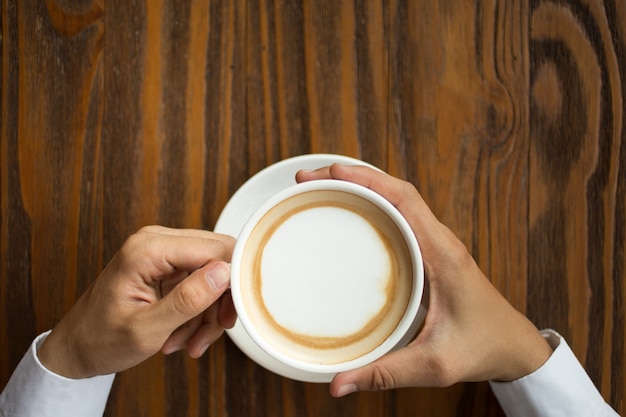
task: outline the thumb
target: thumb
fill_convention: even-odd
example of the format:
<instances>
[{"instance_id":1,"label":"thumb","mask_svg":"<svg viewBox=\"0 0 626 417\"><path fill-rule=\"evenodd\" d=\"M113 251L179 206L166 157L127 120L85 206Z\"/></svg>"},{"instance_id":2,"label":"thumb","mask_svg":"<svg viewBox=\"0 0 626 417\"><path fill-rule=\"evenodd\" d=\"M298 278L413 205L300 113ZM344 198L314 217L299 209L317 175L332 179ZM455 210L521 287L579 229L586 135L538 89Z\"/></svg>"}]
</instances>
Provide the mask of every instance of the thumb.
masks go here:
<instances>
[{"instance_id":1,"label":"thumb","mask_svg":"<svg viewBox=\"0 0 626 417\"><path fill-rule=\"evenodd\" d=\"M374 362L361 368L337 374L331 382L330 387L330 394L335 397L341 397L359 391L376 391L387 390L404 387L439 385L433 376L433 365L425 351L414 343L386 355Z\"/></svg>"},{"instance_id":2,"label":"thumb","mask_svg":"<svg viewBox=\"0 0 626 417\"><path fill-rule=\"evenodd\" d=\"M178 284L159 302L154 305L153 317L154 323L158 323L170 333L183 324L202 313L218 300L228 287L230 275L230 266L224 262L212 262L192 273Z\"/></svg>"}]
</instances>

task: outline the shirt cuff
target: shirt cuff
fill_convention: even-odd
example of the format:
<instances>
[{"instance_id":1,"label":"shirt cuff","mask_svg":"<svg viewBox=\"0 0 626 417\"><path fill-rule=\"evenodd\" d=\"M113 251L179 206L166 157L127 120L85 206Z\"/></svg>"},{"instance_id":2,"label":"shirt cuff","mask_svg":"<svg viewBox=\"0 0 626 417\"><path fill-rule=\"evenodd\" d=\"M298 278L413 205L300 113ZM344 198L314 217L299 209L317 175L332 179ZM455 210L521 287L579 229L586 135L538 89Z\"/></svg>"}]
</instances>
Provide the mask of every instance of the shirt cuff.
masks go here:
<instances>
[{"instance_id":1,"label":"shirt cuff","mask_svg":"<svg viewBox=\"0 0 626 417\"><path fill-rule=\"evenodd\" d=\"M72 379L61 376L50 371L39 361L37 354L38 348L50 332L49 331L38 336L33 342L31 346L18 365L0 396L0 416L21 416L25 417L34 416L42 417L101 416L104 412L108 397L115 375L113 374L82 379Z\"/></svg>"},{"instance_id":2,"label":"shirt cuff","mask_svg":"<svg viewBox=\"0 0 626 417\"><path fill-rule=\"evenodd\" d=\"M556 417L560 416L567 417L584 416L588 417L601 416L618 416L615 412L608 406L564 339L555 331L549 329L541 332L542 336L547 340L554 350L548 361L533 373L512 382L500 382L490 381L491 387L505 413L509 417Z\"/></svg>"}]
</instances>

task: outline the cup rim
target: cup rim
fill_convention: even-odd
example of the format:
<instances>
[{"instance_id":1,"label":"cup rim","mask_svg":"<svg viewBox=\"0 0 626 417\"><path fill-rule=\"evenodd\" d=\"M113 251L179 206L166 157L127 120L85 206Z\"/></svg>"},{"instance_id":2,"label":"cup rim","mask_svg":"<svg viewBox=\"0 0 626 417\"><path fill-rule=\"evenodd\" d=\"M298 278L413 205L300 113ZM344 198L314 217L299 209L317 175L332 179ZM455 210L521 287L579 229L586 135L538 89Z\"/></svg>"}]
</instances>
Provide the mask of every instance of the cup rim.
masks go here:
<instances>
[{"instance_id":1,"label":"cup rim","mask_svg":"<svg viewBox=\"0 0 626 417\"><path fill-rule=\"evenodd\" d=\"M251 340L270 356L289 367L313 374L332 374L364 366L407 343L406 336L410 333L415 333L418 322L424 287L424 272L422 256L417 240L409 224L395 206L378 193L362 185L335 179L321 179L292 185L271 197L258 208L246 222L238 236L232 256L231 269L231 293L236 312L244 330L250 335ZM277 349L260 334L252 323L241 298L240 277L240 260L248 238L259 220L275 205L288 198L309 191L344 191L367 199L385 212L399 228L409 249L413 270L413 289L405 311L391 335L375 348L363 355L345 362L330 364L313 363L291 357Z\"/></svg>"}]
</instances>

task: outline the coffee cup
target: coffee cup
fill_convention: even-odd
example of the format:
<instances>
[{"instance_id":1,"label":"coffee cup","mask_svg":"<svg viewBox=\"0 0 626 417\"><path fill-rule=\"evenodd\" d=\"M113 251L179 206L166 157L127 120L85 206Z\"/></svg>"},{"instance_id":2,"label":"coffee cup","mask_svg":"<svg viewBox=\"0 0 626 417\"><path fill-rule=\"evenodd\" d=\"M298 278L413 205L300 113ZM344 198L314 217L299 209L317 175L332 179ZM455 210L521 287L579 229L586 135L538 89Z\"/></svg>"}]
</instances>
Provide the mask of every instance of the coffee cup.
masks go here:
<instances>
[{"instance_id":1,"label":"coffee cup","mask_svg":"<svg viewBox=\"0 0 626 417\"><path fill-rule=\"evenodd\" d=\"M366 365L395 349L404 346L414 338L424 316L424 310L421 306L424 283L423 265L418 243L408 223L393 205L374 191L353 183L335 180L319 180L292 185L271 197L255 211L242 228L233 252L231 274L231 292L240 323L250 338L261 350L286 367L314 376L311 380L330 380L336 373Z\"/></svg>"}]
</instances>

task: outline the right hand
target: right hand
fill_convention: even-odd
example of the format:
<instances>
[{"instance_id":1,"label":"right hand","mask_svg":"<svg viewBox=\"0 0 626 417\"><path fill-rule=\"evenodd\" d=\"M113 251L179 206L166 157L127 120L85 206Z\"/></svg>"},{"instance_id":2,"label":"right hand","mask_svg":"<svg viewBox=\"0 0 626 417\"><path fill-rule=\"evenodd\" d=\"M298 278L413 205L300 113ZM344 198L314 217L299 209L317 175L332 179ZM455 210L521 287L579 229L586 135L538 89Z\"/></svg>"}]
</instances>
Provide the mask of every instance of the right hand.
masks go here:
<instances>
[{"instance_id":1,"label":"right hand","mask_svg":"<svg viewBox=\"0 0 626 417\"><path fill-rule=\"evenodd\" d=\"M76 379L122 371L140 363L161 350L166 354L186 348L190 356L197 358L222 334L224 329L234 325L236 315L228 289L230 271L229 264L234 244L232 237L201 230L173 229L151 225L142 229L129 238L100 275L47 337L39 349L38 356L44 366L57 374Z\"/></svg>"},{"instance_id":2,"label":"right hand","mask_svg":"<svg viewBox=\"0 0 626 417\"><path fill-rule=\"evenodd\" d=\"M412 184L363 166L347 166L335 164L315 171L299 171L296 177L298 182L320 179L333 179L353 182L367 187L380 194L396 206L410 224L422 250L429 301L428 310L423 328L412 343L365 367L338 374L331 383L330 390L333 396L343 396L356 391L371 390L383 390L404 387L447 386L460 382L492 380L511 381L533 372L547 360L553 351L530 321L508 303L483 274L461 241L435 217Z\"/></svg>"}]
</instances>

